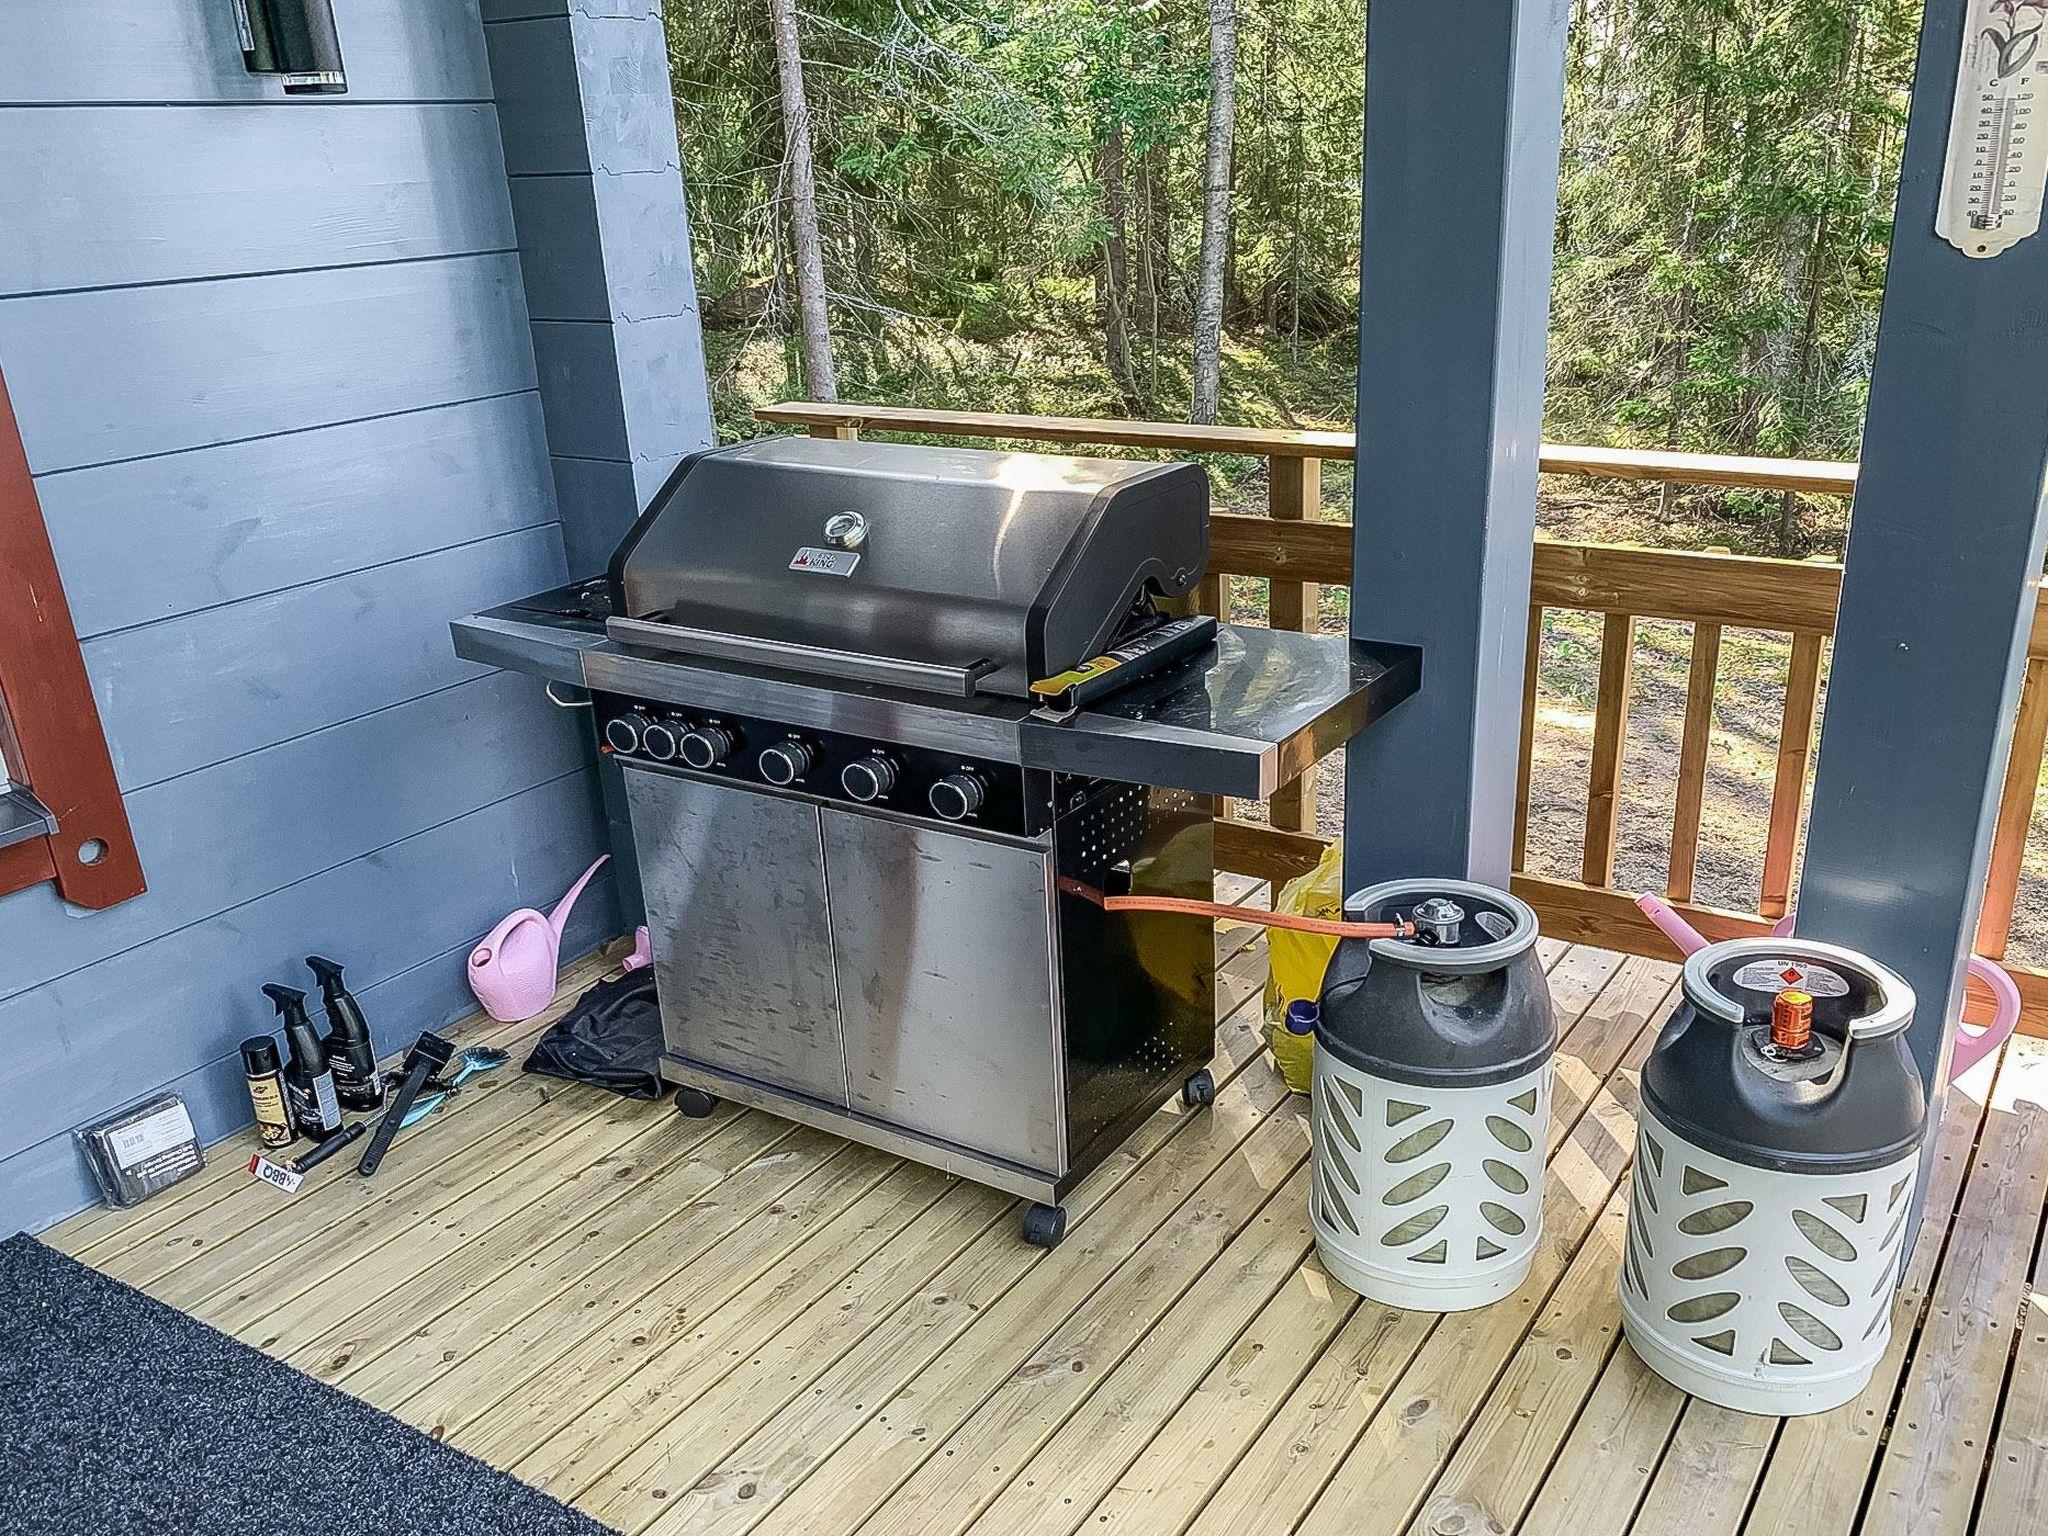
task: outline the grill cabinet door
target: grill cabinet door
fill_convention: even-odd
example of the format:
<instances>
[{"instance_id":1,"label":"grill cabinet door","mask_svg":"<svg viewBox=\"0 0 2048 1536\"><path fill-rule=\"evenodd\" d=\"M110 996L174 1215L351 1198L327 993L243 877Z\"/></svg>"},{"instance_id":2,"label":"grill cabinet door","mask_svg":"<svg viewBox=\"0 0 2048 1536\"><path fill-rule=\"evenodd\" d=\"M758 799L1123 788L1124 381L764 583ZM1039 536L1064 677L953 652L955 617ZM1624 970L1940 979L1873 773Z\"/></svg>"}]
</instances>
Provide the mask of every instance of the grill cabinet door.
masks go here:
<instances>
[{"instance_id":1,"label":"grill cabinet door","mask_svg":"<svg viewBox=\"0 0 2048 1536\"><path fill-rule=\"evenodd\" d=\"M666 1049L684 1059L843 1107L847 1098L818 812L808 804L627 763L624 777L645 899Z\"/></svg>"},{"instance_id":2,"label":"grill cabinet door","mask_svg":"<svg viewBox=\"0 0 2048 1536\"><path fill-rule=\"evenodd\" d=\"M1053 1017L1047 852L827 807L822 813L851 1107L875 1118L1040 1171L1064 1172L1061 1115L1063 1085Z\"/></svg>"}]
</instances>

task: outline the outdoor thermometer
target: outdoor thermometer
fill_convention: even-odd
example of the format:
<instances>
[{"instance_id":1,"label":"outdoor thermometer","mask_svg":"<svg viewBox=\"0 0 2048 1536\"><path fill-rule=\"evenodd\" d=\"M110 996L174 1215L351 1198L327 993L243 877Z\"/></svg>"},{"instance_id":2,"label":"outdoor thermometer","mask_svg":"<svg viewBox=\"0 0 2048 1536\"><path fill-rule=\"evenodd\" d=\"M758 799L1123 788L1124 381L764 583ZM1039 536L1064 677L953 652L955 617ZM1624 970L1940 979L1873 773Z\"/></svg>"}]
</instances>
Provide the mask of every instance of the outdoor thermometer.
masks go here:
<instances>
[{"instance_id":1,"label":"outdoor thermometer","mask_svg":"<svg viewBox=\"0 0 2048 1536\"><path fill-rule=\"evenodd\" d=\"M1936 231L1969 257L1990 258L2039 230L2048 147L2038 109L2044 73L2043 30L2048 23L2048 0L1968 0Z\"/></svg>"}]
</instances>

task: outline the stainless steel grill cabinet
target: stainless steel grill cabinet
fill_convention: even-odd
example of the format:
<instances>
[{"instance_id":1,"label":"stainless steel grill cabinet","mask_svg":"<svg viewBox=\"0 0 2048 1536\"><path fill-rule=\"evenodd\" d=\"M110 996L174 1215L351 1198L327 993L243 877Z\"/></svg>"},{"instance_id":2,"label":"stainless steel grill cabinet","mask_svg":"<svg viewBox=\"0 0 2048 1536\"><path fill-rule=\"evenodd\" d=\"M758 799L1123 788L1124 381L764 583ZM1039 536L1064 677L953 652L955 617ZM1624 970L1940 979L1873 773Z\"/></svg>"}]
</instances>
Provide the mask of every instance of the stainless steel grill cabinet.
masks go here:
<instances>
[{"instance_id":1,"label":"stainless steel grill cabinet","mask_svg":"<svg viewBox=\"0 0 2048 1536\"><path fill-rule=\"evenodd\" d=\"M459 654L591 689L602 747L620 767L628 816L613 836L638 882L652 935L668 1077L685 1112L707 1112L718 1096L776 1112L1031 1198L1026 1237L1050 1244L1065 1227L1058 1203L1072 1184L1175 1092L1197 1104L1212 1094L1214 947L1210 924L1193 915L1103 909L1101 893L1208 898L1214 881L1212 794L1264 797L1417 688L1421 663L1412 649L1224 626L1211 637L1160 612L1201 578L1208 555L1208 481L1197 467L778 437L707 452L680 466L621 545L606 575L457 622ZM1033 694L1032 683L1075 670L1115 646L1134 660L1089 674L1130 685L1058 713Z\"/></svg>"}]
</instances>

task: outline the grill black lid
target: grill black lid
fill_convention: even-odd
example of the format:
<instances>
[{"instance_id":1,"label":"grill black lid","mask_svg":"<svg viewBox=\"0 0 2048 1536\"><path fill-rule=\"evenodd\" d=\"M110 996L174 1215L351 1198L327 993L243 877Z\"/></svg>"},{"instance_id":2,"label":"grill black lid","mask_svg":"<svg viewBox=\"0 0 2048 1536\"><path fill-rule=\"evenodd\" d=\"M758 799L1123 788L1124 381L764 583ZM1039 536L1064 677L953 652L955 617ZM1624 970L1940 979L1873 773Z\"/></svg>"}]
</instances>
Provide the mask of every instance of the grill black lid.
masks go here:
<instances>
[{"instance_id":1,"label":"grill black lid","mask_svg":"<svg viewBox=\"0 0 2048 1536\"><path fill-rule=\"evenodd\" d=\"M610 570L615 614L660 625L664 648L866 680L1024 697L1031 682L1073 668L1113 643L1141 595L1181 596L1199 581L1208 559L1208 480L1202 467L776 436L699 454L681 464L617 551ZM631 625L613 632L632 643Z\"/></svg>"}]
</instances>

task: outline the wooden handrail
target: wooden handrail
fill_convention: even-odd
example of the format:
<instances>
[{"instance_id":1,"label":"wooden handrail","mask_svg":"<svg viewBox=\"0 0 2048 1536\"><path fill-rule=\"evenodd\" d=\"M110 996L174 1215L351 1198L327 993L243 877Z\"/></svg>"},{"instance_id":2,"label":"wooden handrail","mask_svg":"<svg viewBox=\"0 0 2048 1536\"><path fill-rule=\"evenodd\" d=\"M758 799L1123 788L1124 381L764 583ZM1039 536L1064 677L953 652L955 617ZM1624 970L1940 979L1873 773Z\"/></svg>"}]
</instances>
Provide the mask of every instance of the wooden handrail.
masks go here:
<instances>
[{"instance_id":1,"label":"wooden handrail","mask_svg":"<svg viewBox=\"0 0 2048 1536\"><path fill-rule=\"evenodd\" d=\"M1176 452L1240 453L1264 457L1349 460L1355 457L1355 434L1349 431L1194 425L1183 423L928 409L897 406L784 401L757 408L755 415L761 421L817 429L879 430L930 436L967 436L1088 446L1125 446ZM1541 445L1539 466L1543 473L1847 496L1853 494L1857 470L1855 463L1549 444Z\"/></svg>"},{"instance_id":2,"label":"wooden handrail","mask_svg":"<svg viewBox=\"0 0 2048 1536\"><path fill-rule=\"evenodd\" d=\"M1535 543L1514 855L1515 889L1532 901L1553 935L1640 953L1668 954L1668 945L1614 885L1637 620L1688 622L1693 629L1665 892L1711 938L1766 931L1790 899L1827 639L1834 631L1842 580L1841 564L1539 539ZM1273 627L1313 631L1320 586L1350 586L1353 545L1349 522L1321 519L1321 461L1355 457L1351 433L786 402L758 410L759 418L846 440L866 428L908 434L1263 456L1268 467L1268 516L1212 513L1210 570L1192 601L1205 612L1224 612L1230 575L1266 579ZM1780 719L1763 867L1754 913L1697 906L1693 894L1723 632L1728 626L1789 635L1791 644ZM1579 881L1533 876L1525 868L1543 614L1551 608L1600 614L1603 621ZM2042 594L2030 640L2027 685L2002 792L1979 946L1993 957L2004 955L2048 733L2048 594ZM1539 466L1547 473L1837 495L1854 493L1855 464L1545 445ZM1325 846L1315 829L1313 770L1269 800L1270 827L1243 822L1225 801L1215 831L1219 867L1281 880L1313 866ZM2024 1002L2023 1027L2048 1035L2048 971L2013 966ZM1972 1017L1987 1017L1988 995L1972 991Z\"/></svg>"}]
</instances>

